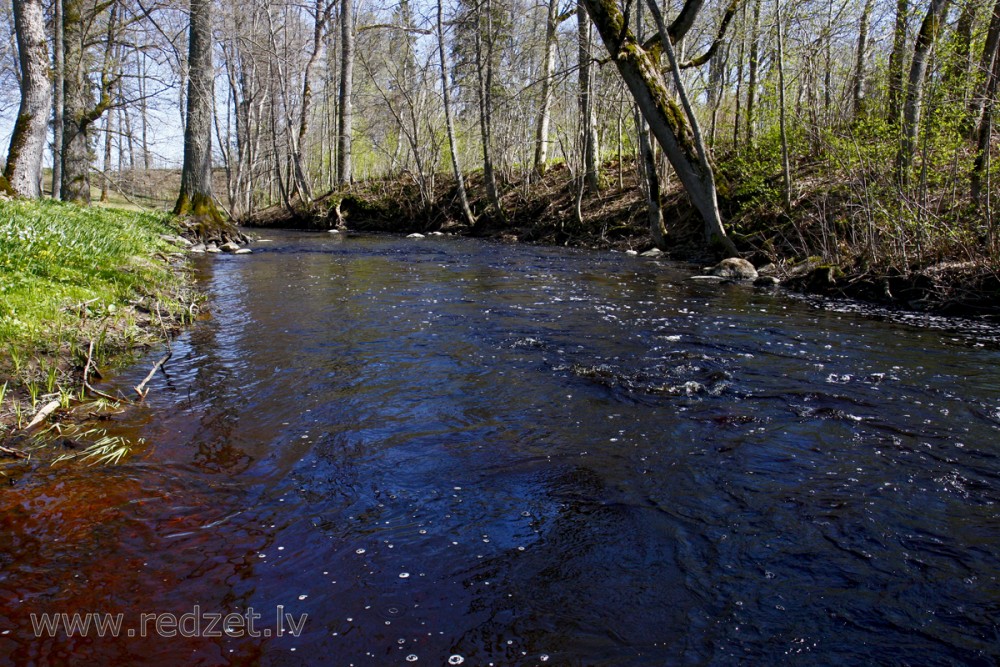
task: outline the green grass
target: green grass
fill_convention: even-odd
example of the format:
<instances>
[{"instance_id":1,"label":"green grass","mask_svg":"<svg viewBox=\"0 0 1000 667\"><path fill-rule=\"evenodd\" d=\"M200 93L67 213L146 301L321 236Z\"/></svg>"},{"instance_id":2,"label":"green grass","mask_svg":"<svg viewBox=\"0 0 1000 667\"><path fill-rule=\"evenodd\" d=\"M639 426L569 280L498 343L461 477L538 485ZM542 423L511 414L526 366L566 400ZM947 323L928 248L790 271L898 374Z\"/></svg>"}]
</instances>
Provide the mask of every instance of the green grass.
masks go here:
<instances>
[{"instance_id":1,"label":"green grass","mask_svg":"<svg viewBox=\"0 0 1000 667\"><path fill-rule=\"evenodd\" d=\"M183 279L169 265L164 255L178 250L159 235L173 232L169 214L83 207L51 201L11 201L0 201L0 383L7 384L8 405L0 405L0 421L13 410L37 404L43 394L59 393L80 370L91 340L103 356L138 346L152 334L162 336L161 316L177 318L182 309ZM12 405L17 400L28 405Z\"/></svg>"}]
</instances>

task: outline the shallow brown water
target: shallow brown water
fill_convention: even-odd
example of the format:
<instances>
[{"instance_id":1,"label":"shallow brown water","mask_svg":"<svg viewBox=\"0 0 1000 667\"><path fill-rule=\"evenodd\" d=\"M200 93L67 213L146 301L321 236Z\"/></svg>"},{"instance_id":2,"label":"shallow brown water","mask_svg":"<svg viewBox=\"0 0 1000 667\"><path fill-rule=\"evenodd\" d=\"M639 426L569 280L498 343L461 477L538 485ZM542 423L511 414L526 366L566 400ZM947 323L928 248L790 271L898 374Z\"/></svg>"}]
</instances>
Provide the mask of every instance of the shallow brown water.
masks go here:
<instances>
[{"instance_id":1,"label":"shallow brown water","mask_svg":"<svg viewBox=\"0 0 1000 667\"><path fill-rule=\"evenodd\" d=\"M680 267L616 255L441 239L407 239L278 233L252 255L204 261L213 314L174 343L174 356L154 382L147 405L111 425L114 431L149 443L117 467L46 466L0 494L0 664L221 664L442 665L465 665L866 664L993 664L1000 656L1000 451L1000 357L993 329L936 330L825 309L743 287L693 284ZM34 636L32 613L122 613L120 636ZM202 619L197 636L162 637L141 614L192 614ZM260 613L257 638L231 623L229 636L205 636L206 614L244 614ZM294 621L308 614L301 633L278 635L278 607ZM147 373L147 362L113 380L126 387Z\"/></svg>"}]
</instances>

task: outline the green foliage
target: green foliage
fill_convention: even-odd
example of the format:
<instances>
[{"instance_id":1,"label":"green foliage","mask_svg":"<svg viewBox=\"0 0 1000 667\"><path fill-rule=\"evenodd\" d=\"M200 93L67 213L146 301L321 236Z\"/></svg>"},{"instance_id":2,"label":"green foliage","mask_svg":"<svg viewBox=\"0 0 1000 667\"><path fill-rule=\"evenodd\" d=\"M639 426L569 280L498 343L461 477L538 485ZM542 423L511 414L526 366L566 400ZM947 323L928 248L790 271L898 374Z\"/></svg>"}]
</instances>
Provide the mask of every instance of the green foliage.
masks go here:
<instances>
[{"instance_id":1,"label":"green foliage","mask_svg":"<svg viewBox=\"0 0 1000 667\"><path fill-rule=\"evenodd\" d=\"M777 206L782 202L781 170L782 166L780 136L775 132L761 137L755 147L744 147L728 156L717 165L719 196L743 208L753 208Z\"/></svg>"}]
</instances>

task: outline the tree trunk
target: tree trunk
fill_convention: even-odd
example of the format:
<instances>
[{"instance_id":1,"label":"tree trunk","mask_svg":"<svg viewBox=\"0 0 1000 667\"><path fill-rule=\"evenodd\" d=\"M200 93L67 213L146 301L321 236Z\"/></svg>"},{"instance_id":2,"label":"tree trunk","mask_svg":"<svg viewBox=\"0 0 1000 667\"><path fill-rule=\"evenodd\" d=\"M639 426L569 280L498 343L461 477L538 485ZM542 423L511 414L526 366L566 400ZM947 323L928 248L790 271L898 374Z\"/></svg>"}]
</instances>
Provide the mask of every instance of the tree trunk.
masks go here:
<instances>
[{"instance_id":1,"label":"tree trunk","mask_svg":"<svg viewBox=\"0 0 1000 667\"><path fill-rule=\"evenodd\" d=\"M348 185L352 179L352 147L353 99L354 35L353 0L342 0L341 9L341 70L339 100L338 135L338 156L337 179L339 185Z\"/></svg>"},{"instance_id":2,"label":"tree trunk","mask_svg":"<svg viewBox=\"0 0 1000 667\"><path fill-rule=\"evenodd\" d=\"M897 0L896 14L893 41L893 48L891 53L888 67L889 71L889 94L887 119L894 125L899 123L900 117L900 109L904 91L904 63L909 7L908 0Z\"/></svg>"},{"instance_id":3,"label":"tree trunk","mask_svg":"<svg viewBox=\"0 0 1000 667\"><path fill-rule=\"evenodd\" d=\"M84 63L84 31L83 0L63 0L64 89L63 130L61 153L62 161L60 194L63 200L86 204L90 204L90 183L89 179L90 153L88 138L88 131L91 121L87 118L90 99L90 82L85 78Z\"/></svg>"},{"instance_id":4,"label":"tree trunk","mask_svg":"<svg viewBox=\"0 0 1000 667\"><path fill-rule=\"evenodd\" d=\"M109 191L111 167L113 147L113 137L115 130L113 121L114 119L114 114L110 112L106 115L105 121L104 136L104 144L101 185L99 202L105 203L109 201Z\"/></svg>"},{"instance_id":5,"label":"tree trunk","mask_svg":"<svg viewBox=\"0 0 1000 667\"><path fill-rule=\"evenodd\" d=\"M791 211L791 174L786 123L784 48L784 28L782 24L781 1L775 0L775 16L777 40L777 65L779 81L778 91L779 95L779 127L781 146L784 189L784 202L786 211Z\"/></svg>"},{"instance_id":6,"label":"tree trunk","mask_svg":"<svg viewBox=\"0 0 1000 667\"><path fill-rule=\"evenodd\" d=\"M61 199L62 165L63 125L64 101L64 80L65 70L63 28L63 0L53 0L54 15L53 74L53 133L52 150L53 160L51 194L53 199Z\"/></svg>"},{"instance_id":7,"label":"tree trunk","mask_svg":"<svg viewBox=\"0 0 1000 667\"><path fill-rule=\"evenodd\" d=\"M552 78L554 73L556 56L556 37L558 4L559 0L549 0L547 16L543 62L543 72L541 96L542 100L536 128L536 137L534 161L534 172L539 176L543 175L546 169L548 159L549 129L552 98Z\"/></svg>"},{"instance_id":8,"label":"tree trunk","mask_svg":"<svg viewBox=\"0 0 1000 667\"><path fill-rule=\"evenodd\" d=\"M966 83L971 63L971 53L972 33L977 11L977 3L973 0L963 0L962 7L955 29L953 43L951 48L952 54L944 75L943 84L946 90L959 92L963 97L963 105L966 101L964 97L967 90Z\"/></svg>"},{"instance_id":9,"label":"tree trunk","mask_svg":"<svg viewBox=\"0 0 1000 667\"><path fill-rule=\"evenodd\" d=\"M587 9L618 69L652 131L682 183L694 207L703 219L706 239L710 246L720 246L725 252L736 254L736 249L723 228L717 202L714 175L707 159L697 126L671 97L657 65L626 26L625 20L614 0L584 0ZM686 107L686 95L680 78L675 55L668 39L660 39L671 63L676 87ZM650 11L659 12L654 3L650 3Z\"/></svg>"},{"instance_id":10,"label":"tree trunk","mask_svg":"<svg viewBox=\"0 0 1000 667\"><path fill-rule=\"evenodd\" d=\"M221 217L214 202L212 190L212 127L214 103L214 81L212 31L212 0L190 0L189 63L186 122L184 140L184 154L180 193L173 212L178 215L192 215L220 221Z\"/></svg>"},{"instance_id":11,"label":"tree trunk","mask_svg":"<svg viewBox=\"0 0 1000 667\"><path fill-rule=\"evenodd\" d=\"M579 114L582 164L586 189L595 194L599 189L598 157L596 119L593 102L593 84L590 22L584 6L580 4L577 9L578 27L578 50Z\"/></svg>"},{"instance_id":12,"label":"tree trunk","mask_svg":"<svg viewBox=\"0 0 1000 667\"><path fill-rule=\"evenodd\" d=\"M901 184L908 183L908 174L916 144L923 99L923 92L930 54L940 32L949 0L932 0L917 37L909 74L903 121L903 136L897 161L897 168Z\"/></svg>"},{"instance_id":13,"label":"tree trunk","mask_svg":"<svg viewBox=\"0 0 1000 667\"><path fill-rule=\"evenodd\" d=\"M8 152L6 167L3 175L11 189L19 196L37 198L41 195L40 181L42 160L45 148L48 122L51 100L51 89L48 74L49 65L42 0L21 0L13 4L15 28L21 73L21 101Z\"/></svg>"},{"instance_id":14,"label":"tree trunk","mask_svg":"<svg viewBox=\"0 0 1000 667\"><path fill-rule=\"evenodd\" d=\"M475 54L478 85L479 107L479 119L483 156L483 173L488 199L497 217L503 220L504 216L499 197L492 157L492 98L493 76L493 44L495 37L493 26L492 4L489 0L485 0L486 19L485 24L486 42L484 50L482 8L477 7L476 14Z\"/></svg>"},{"instance_id":15,"label":"tree trunk","mask_svg":"<svg viewBox=\"0 0 1000 667\"><path fill-rule=\"evenodd\" d=\"M984 97L983 116L979 125L977 141L977 151L971 176L971 196L977 209L982 208L982 199L983 181L987 174L993 129L993 123L997 93L1000 86L1000 57L995 57L992 64L993 66Z\"/></svg>"},{"instance_id":16,"label":"tree trunk","mask_svg":"<svg viewBox=\"0 0 1000 667\"><path fill-rule=\"evenodd\" d=\"M440 75L447 137L451 162L465 222L471 227L475 225L475 218L470 207L458 158L449 89L449 69L444 37L442 0L437 0L437 31L440 66Z\"/></svg>"},{"instance_id":17,"label":"tree trunk","mask_svg":"<svg viewBox=\"0 0 1000 667\"><path fill-rule=\"evenodd\" d=\"M649 129L639 109L636 105L634 108L635 124L639 140L639 150L640 154L639 171L643 179L647 213L650 235L654 246L660 249L665 249L667 242L667 233L664 222L660 199L661 190L656 163L656 157L650 139ZM635 2L635 22L637 39L641 44L644 40L643 2Z\"/></svg>"},{"instance_id":18,"label":"tree trunk","mask_svg":"<svg viewBox=\"0 0 1000 667\"><path fill-rule=\"evenodd\" d=\"M860 19L859 32L856 54L854 77L852 88L853 116L857 119L862 113L864 100L866 95L866 53L868 45L868 34L871 16L874 5L874 0L866 0Z\"/></svg>"},{"instance_id":19,"label":"tree trunk","mask_svg":"<svg viewBox=\"0 0 1000 667\"><path fill-rule=\"evenodd\" d=\"M322 49L324 27L329 15L329 9L324 6L324 0L316 0L314 7L315 11L312 51L304 69L299 122L292 153L296 187L303 202L308 203L312 201L312 189L304 165L303 151L307 138L312 96L312 77Z\"/></svg>"},{"instance_id":20,"label":"tree trunk","mask_svg":"<svg viewBox=\"0 0 1000 667\"><path fill-rule=\"evenodd\" d=\"M973 95L970 105L968 119L965 130L967 135L971 138L976 138L981 134L982 118L986 96L978 94L979 87L984 89L989 87L995 61L1000 55L1000 16L1000 0L997 1L993 8L991 18L978 69L979 77L985 76L986 80L976 77L977 84L985 83L984 87L977 85L977 93Z\"/></svg>"},{"instance_id":21,"label":"tree trunk","mask_svg":"<svg viewBox=\"0 0 1000 667\"><path fill-rule=\"evenodd\" d=\"M747 85L747 101L746 106L747 144L753 147L755 136L754 120L759 60L759 39L761 0L755 0L754 5L750 39L748 80Z\"/></svg>"}]
</instances>

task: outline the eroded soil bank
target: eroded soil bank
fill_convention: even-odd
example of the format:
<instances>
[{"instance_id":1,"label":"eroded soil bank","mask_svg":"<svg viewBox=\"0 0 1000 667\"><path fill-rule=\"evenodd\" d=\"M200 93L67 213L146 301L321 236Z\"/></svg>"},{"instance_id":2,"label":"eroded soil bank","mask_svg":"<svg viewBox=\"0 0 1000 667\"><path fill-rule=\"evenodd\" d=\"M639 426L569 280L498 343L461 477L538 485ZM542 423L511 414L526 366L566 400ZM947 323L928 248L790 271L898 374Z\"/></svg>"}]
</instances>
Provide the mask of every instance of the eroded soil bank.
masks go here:
<instances>
[{"instance_id":1,"label":"eroded soil bank","mask_svg":"<svg viewBox=\"0 0 1000 667\"><path fill-rule=\"evenodd\" d=\"M857 299L882 306L944 315L1000 321L1000 272L982 243L963 238L932 247L918 238L906 240L889 225L884 228L857 223L859 214L838 183L812 178L790 213L782 211L720 177L720 205L730 233L746 259L790 290L829 297ZM433 202L428 203L412 176L355 184L348 193L331 193L307 206L296 204L269 209L242 222L245 226L327 230L339 227L356 231L402 233L427 233L435 231L534 244L569 246L643 253L655 248L649 232L646 204L633 165L623 161L605 164L602 191L578 198L579 181L561 164L531 181L507 181L502 192L503 218L497 216L485 197L480 175L471 174L466 185L477 220L473 227L463 224L454 180L439 176L433 185ZM661 203L669 238L662 250L665 258L689 262L696 273L720 260L705 247L692 209L676 183L668 183Z\"/></svg>"}]
</instances>

